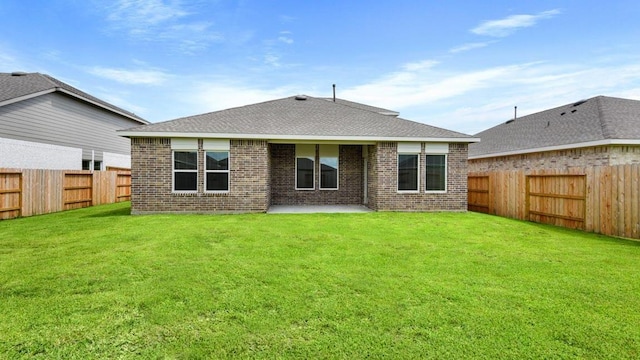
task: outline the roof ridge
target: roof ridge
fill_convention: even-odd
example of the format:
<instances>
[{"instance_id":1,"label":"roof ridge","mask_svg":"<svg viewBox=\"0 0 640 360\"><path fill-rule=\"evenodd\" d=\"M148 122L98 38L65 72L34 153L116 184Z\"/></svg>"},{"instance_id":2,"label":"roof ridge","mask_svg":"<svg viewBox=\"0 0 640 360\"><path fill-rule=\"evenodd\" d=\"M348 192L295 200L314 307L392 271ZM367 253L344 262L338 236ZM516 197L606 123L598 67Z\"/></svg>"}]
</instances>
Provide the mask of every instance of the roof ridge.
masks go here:
<instances>
[{"instance_id":1,"label":"roof ridge","mask_svg":"<svg viewBox=\"0 0 640 360\"><path fill-rule=\"evenodd\" d=\"M32 74L34 74L38 75L43 78L46 81L49 83L56 89L60 88L60 86L52 80L54 78L46 74L38 73L40 72L36 72Z\"/></svg>"},{"instance_id":2,"label":"roof ridge","mask_svg":"<svg viewBox=\"0 0 640 360\"><path fill-rule=\"evenodd\" d=\"M610 130L608 125L608 121L605 118L605 114L603 110L602 98L604 98L602 96L598 96L595 98L598 112L598 116L602 133L603 138L608 139L611 137Z\"/></svg>"}]
</instances>

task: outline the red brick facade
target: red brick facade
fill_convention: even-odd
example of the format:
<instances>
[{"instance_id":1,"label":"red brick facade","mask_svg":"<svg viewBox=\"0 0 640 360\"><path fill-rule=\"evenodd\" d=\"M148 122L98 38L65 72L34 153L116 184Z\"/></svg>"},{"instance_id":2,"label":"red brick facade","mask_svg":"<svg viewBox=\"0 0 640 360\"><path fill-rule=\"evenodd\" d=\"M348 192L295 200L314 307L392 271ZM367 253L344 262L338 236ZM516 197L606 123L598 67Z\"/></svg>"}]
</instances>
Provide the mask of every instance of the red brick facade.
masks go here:
<instances>
[{"instance_id":1,"label":"red brick facade","mask_svg":"<svg viewBox=\"0 0 640 360\"><path fill-rule=\"evenodd\" d=\"M397 191L397 142L385 142L369 148L369 202L368 206L374 210L393 211L467 211L467 144L449 144L449 152L447 156L447 190L443 193L425 193L425 180L426 173L424 143L420 154L419 183L419 191L414 193L401 193Z\"/></svg>"},{"instance_id":2,"label":"red brick facade","mask_svg":"<svg viewBox=\"0 0 640 360\"><path fill-rule=\"evenodd\" d=\"M198 140L198 191L194 193L173 193L172 188L172 161L171 138L132 138L132 214L138 214L166 212L216 213L264 212L272 205L320 205L365 204L374 210L391 211L467 211L467 144L450 143L447 158L447 191L443 193L425 193L424 180L426 172L424 146L420 155L420 190L415 193L397 193L397 142L385 142L374 145L339 145L339 190L318 190L319 171L316 171L316 185L314 190L295 190L295 144L270 144L264 140L230 140L230 185L228 193L213 194L204 192L204 155L202 139ZM366 200L364 190L365 178L367 182ZM316 148L316 166L318 166L318 153Z\"/></svg>"},{"instance_id":3,"label":"red brick facade","mask_svg":"<svg viewBox=\"0 0 640 360\"><path fill-rule=\"evenodd\" d=\"M133 138L131 147L132 155L132 214L139 214L165 212L218 213L263 212L269 208L270 189L269 156L267 142L262 140L230 140L230 188L228 193L204 193L204 166L198 165L198 193L173 193L172 188L172 161L171 138ZM202 148L202 140L199 139L198 164L204 164L204 152Z\"/></svg>"},{"instance_id":4,"label":"red brick facade","mask_svg":"<svg viewBox=\"0 0 640 360\"><path fill-rule=\"evenodd\" d=\"M272 205L358 205L363 203L363 171L362 146L358 145L339 145L338 190L320 190L318 185L320 177L318 155L318 148L316 154L315 190L295 190L295 144L271 144Z\"/></svg>"}]
</instances>

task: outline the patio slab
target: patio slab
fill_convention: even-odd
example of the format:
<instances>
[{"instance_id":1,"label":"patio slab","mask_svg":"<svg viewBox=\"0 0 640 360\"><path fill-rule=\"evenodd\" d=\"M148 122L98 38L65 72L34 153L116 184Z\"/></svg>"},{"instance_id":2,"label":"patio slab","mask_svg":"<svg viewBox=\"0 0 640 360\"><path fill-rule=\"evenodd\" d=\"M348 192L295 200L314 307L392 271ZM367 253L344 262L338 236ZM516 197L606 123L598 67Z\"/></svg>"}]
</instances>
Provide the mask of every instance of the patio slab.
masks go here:
<instances>
[{"instance_id":1,"label":"patio slab","mask_svg":"<svg viewBox=\"0 0 640 360\"><path fill-rule=\"evenodd\" d=\"M374 211L362 205L298 205L274 205L269 208L267 212L269 214L283 214L306 213L361 213L372 212Z\"/></svg>"}]
</instances>

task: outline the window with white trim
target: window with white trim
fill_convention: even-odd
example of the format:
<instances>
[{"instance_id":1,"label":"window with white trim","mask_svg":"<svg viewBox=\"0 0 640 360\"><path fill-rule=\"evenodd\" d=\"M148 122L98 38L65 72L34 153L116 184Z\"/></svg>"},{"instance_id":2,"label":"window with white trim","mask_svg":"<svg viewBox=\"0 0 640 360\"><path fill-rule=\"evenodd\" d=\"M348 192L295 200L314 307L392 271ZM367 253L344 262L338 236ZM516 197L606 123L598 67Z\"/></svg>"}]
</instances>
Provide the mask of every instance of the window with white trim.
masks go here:
<instances>
[{"instance_id":1,"label":"window with white trim","mask_svg":"<svg viewBox=\"0 0 640 360\"><path fill-rule=\"evenodd\" d=\"M439 193L446 192L447 188L447 164L448 144L444 143L425 143L425 169L426 167L425 176L425 192L434 192Z\"/></svg>"},{"instance_id":2,"label":"window with white trim","mask_svg":"<svg viewBox=\"0 0 640 360\"><path fill-rule=\"evenodd\" d=\"M197 139L191 139L171 138L172 158L173 167L172 172L172 188L174 192L197 192L197 180L198 176L197 172L198 160L197 162L198 154L198 144Z\"/></svg>"},{"instance_id":3,"label":"window with white trim","mask_svg":"<svg viewBox=\"0 0 640 360\"><path fill-rule=\"evenodd\" d=\"M320 190L338 190L339 158L339 145L323 145L325 144L319 146L320 167Z\"/></svg>"},{"instance_id":4,"label":"window with white trim","mask_svg":"<svg viewBox=\"0 0 640 360\"><path fill-rule=\"evenodd\" d=\"M225 192L229 191L229 151L205 151L205 162L205 187L207 192Z\"/></svg>"},{"instance_id":5,"label":"window with white trim","mask_svg":"<svg viewBox=\"0 0 640 360\"><path fill-rule=\"evenodd\" d=\"M174 150L173 153L173 191L180 192L197 192L197 150L190 151Z\"/></svg>"},{"instance_id":6,"label":"window with white trim","mask_svg":"<svg viewBox=\"0 0 640 360\"><path fill-rule=\"evenodd\" d=\"M295 176L296 190L315 190L315 184L315 144L296 144L295 168Z\"/></svg>"},{"instance_id":7,"label":"window with white trim","mask_svg":"<svg viewBox=\"0 0 640 360\"><path fill-rule=\"evenodd\" d=\"M421 145L420 143L398 143L397 191L402 192L415 192L419 191L419 157Z\"/></svg>"},{"instance_id":8,"label":"window with white trim","mask_svg":"<svg viewBox=\"0 0 640 360\"><path fill-rule=\"evenodd\" d=\"M205 155L205 192L228 192L230 187L230 141L227 139L203 139L203 148Z\"/></svg>"}]
</instances>

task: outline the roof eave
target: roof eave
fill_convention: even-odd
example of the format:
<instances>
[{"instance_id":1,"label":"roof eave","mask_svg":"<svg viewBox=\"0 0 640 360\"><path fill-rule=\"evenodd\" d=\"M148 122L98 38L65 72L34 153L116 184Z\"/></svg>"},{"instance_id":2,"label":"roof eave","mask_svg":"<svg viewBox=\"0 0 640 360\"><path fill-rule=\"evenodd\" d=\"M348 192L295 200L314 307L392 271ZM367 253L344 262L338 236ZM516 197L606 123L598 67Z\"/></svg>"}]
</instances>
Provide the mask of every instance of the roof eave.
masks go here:
<instances>
[{"instance_id":1,"label":"roof eave","mask_svg":"<svg viewBox=\"0 0 640 360\"><path fill-rule=\"evenodd\" d=\"M258 134L213 133L173 132L146 132L121 130L117 131L120 136L132 138L158 138L214 138L237 139L256 139L267 140L272 142L293 141L309 141L313 140L318 141L357 142L381 142L385 141L424 142L470 143L479 142L480 138L464 137L414 137L392 136L341 136L301 135Z\"/></svg>"},{"instance_id":2,"label":"roof eave","mask_svg":"<svg viewBox=\"0 0 640 360\"><path fill-rule=\"evenodd\" d=\"M137 122L144 125L150 124L149 122L143 119L132 116L131 115L113 108L104 105L75 93L64 89L59 87L58 86L55 90L84 101L112 112L128 118Z\"/></svg>"},{"instance_id":3,"label":"roof eave","mask_svg":"<svg viewBox=\"0 0 640 360\"><path fill-rule=\"evenodd\" d=\"M32 93L5 100L5 101L0 102L0 107L15 103L33 98L51 93L55 92L56 91L57 90L54 88L44 90Z\"/></svg>"},{"instance_id":4,"label":"roof eave","mask_svg":"<svg viewBox=\"0 0 640 360\"><path fill-rule=\"evenodd\" d=\"M640 139L607 139L603 140L600 140L580 143L568 144L544 147L501 152L485 154L473 156L469 156L468 159L471 160L491 158L504 156L508 156L542 152L554 151L590 147L612 145L640 145Z\"/></svg>"}]
</instances>

